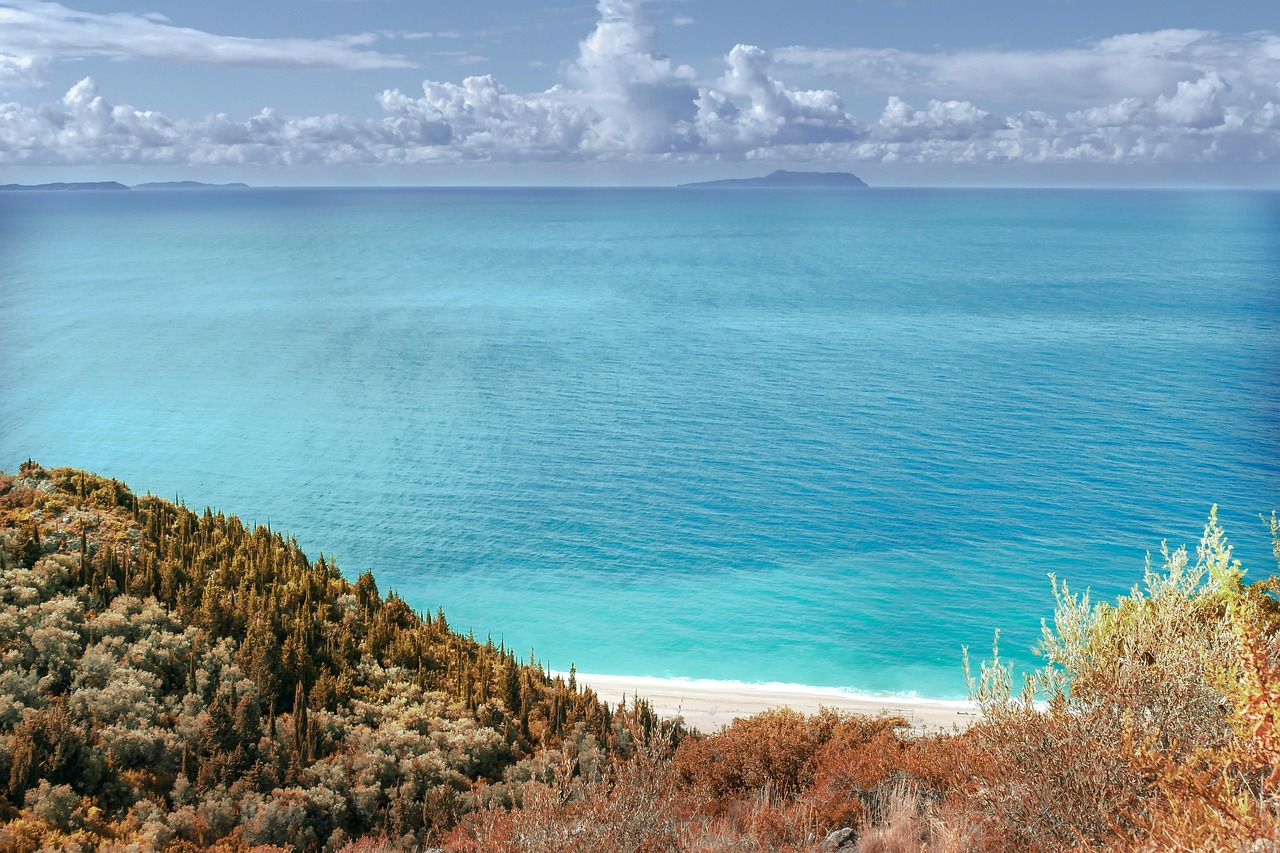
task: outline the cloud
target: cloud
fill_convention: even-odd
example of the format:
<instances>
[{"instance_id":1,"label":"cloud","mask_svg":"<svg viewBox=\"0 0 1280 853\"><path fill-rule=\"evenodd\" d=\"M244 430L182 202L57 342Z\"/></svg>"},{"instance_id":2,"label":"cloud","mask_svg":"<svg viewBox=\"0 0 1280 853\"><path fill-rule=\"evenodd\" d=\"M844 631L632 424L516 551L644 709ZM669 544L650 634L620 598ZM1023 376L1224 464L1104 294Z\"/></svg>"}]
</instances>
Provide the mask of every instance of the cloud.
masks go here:
<instances>
[{"instance_id":1,"label":"cloud","mask_svg":"<svg viewBox=\"0 0 1280 853\"><path fill-rule=\"evenodd\" d=\"M0 89L7 88L39 88L43 83L41 75L43 71L48 65L48 60L40 57L11 55L0 53Z\"/></svg>"},{"instance_id":2,"label":"cloud","mask_svg":"<svg viewBox=\"0 0 1280 853\"><path fill-rule=\"evenodd\" d=\"M845 141L858 137L862 131L846 111L839 95L830 90L794 90L771 76L768 54L757 46L736 45L726 58L727 70L713 85L700 90L698 125L700 134L712 148L722 151L747 151L766 145L802 145Z\"/></svg>"},{"instance_id":3,"label":"cloud","mask_svg":"<svg viewBox=\"0 0 1280 853\"><path fill-rule=\"evenodd\" d=\"M817 49L796 46L777 49L771 54L778 64L808 70L825 76L848 79L859 91L888 93L929 92L951 98L975 98L1017 101L1096 103L1130 97L1154 97L1211 69L1229 83L1249 80L1263 101L1280 99L1280 36L1265 31L1232 38L1213 31L1189 29L1167 30L1121 35L1101 40L1084 47L1038 51L990 50L926 53L870 48Z\"/></svg>"},{"instance_id":4,"label":"cloud","mask_svg":"<svg viewBox=\"0 0 1280 853\"><path fill-rule=\"evenodd\" d=\"M112 107L101 98L92 80L85 79L70 89L60 101L34 110L20 108L12 104L0 105L0 147L7 163L105 162L114 163L164 162L187 146L184 129L156 113L140 112L128 107Z\"/></svg>"},{"instance_id":5,"label":"cloud","mask_svg":"<svg viewBox=\"0 0 1280 853\"><path fill-rule=\"evenodd\" d=\"M102 56L120 59L173 61L257 67L348 70L415 67L413 63L403 57L364 49L378 38L370 33L326 39L275 38L270 39L224 36L172 25L164 16L153 14L78 12L57 3L34 0L3 0L0 4L0 83L6 83L5 68L24 61L42 68L53 60ZM11 82L37 83L32 74Z\"/></svg>"},{"instance_id":6,"label":"cloud","mask_svg":"<svg viewBox=\"0 0 1280 853\"><path fill-rule=\"evenodd\" d=\"M417 41L431 39L458 39L463 36L460 32L453 30L435 32L427 31L380 31L379 35L389 39L398 39L410 41Z\"/></svg>"},{"instance_id":7,"label":"cloud","mask_svg":"<svg viewBox=\"0 0 1280 853\"><path fill-rule=\"evenodd\" d=\"M696 71L687 65L676 65L660 51L657 29L645 21L639 0L598 0L599 20L593 32L579 44L579 58L566 68L568 79L579 86L580 102L600 117L583 144L590 151L665 153L697 146L692 131L698 93Z\"/></svg>"},{"instance_id":8,"label":"cloud","mask_svg":"<svg viewBox=\"0 0 1280 853\"><path fill-rule=\"evenodd\" d=\"M839 168L867 162L1064 164L1276 163L1280 158L1279 38L1263 32L1233 39L1192 29L1123 35L1067 51L954 54L933 57L890 51L843 51L840 61L868 69L867 79L884 86L883 107L858 118L834 88L801 88L788 84L778 72L835 61L831 52L768 51L752 45L735 45L711 77L667 57L638 0L599 0L597 24L561 69L564 82L540 93L513 92L490 74L468 76L459 83L425 80L419 90L386 89L375 97L381 112L371 119L336 115L289 117L267 108L243 121L219 114L191 121L108 101L87 77L58 100L35 107L0 103L0 164L333 165L390 165L477 160L511 162L636 162L734 160L786 161ZM0 79L38 77L43 59L18 60L0 57ZM136 16L116 16L142 32L168 23ZM55 4L0 4L8 24L21 8ZM1000 91L993 79L1001 74L1012 78L1010 87ZM342 49L365 57L358 44L354 40Z\"/></svg>"},{"instance_id":9,"label":"cloud","mask_svg":"<svg viewBox=\"0 0 1280 853\"><path fill-rule=\"evenodd\" d=\"M562 90L552 90L537 98L512 94L490 76L467 77L461 85L425 81L422 98L410 98L393 89L380 94L379 103L391 117L376 125L377 144L382 149L374 161L389 158L403 163L440 159L503 159L526 160L561 159L569 152L582 150L591 132L600 122L600 116L567 98Z\"/></svg>"},{"instance_id":10,"label":"cloud","mask_svg":"<svg viewBox=\"0 0 1280 853\"><path fill-rule=\"evenodd\" d=\"M1010 127L1007 123L976 107L968 101L945 101L931 100L924 110L916 110L896 96L891 95L875 129L876 138L890 142L941 141L963 141L989 138L996 132Z\"/></svg>"}]
</instances>

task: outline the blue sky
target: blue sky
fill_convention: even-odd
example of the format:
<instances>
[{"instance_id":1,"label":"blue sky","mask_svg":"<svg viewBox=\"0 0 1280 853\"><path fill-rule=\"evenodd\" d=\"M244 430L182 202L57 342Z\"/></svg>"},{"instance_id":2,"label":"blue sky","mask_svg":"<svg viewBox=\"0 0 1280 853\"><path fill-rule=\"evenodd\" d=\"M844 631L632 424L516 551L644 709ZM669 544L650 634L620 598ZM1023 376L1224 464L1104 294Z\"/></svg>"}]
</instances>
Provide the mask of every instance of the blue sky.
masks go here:
<instances>
[{"instance_id":1,"label":"blue sky","mask_svg":"<svg viewBox=\"0 0 1280 853\"><path fill-rule=\"evenodd\" d=\"M709 177L761 174L775 168L852 171L879 184L1280 185L1280 36L1273 4L1260 2L1098 2L1091 0L805 0L776 4L699 0L601 0L597 3L388 0L227 0L212 4L155 0L0 0L0 182L116 179L128 182L189 178L269 184L667 183Z\"/></svg>"}]
</instances>

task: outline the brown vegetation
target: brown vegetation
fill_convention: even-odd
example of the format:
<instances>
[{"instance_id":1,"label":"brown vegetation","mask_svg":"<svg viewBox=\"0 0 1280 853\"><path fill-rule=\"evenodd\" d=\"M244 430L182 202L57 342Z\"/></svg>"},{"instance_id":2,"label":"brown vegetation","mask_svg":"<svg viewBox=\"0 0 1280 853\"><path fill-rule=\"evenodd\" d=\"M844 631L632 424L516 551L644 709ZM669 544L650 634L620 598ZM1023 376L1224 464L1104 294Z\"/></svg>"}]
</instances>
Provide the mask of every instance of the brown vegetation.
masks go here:
<instances>
[{"instance_id":1,"label":"brown vegetation","mask_svg":"<svg viewBox=\"0 0 1280 853\"><path fill-rule=\"evenodd\" d=\"M0 475L0 851L79 850L393 851L433 845L461 853L533 851L656 851L1267 850L1280 848L1280 614L1276 578L1249 585L1212 513L1194 562L1179 548L1114 604L1096 604L1053 581L1058 606L1038 648L1045 662L1019 695L997 652L970 683L984 717L962 733L914 736L900 719L770 711L703 737L656 719L647 703L613 709L504 648L458 636L441 614L419 615L394 594L381 596L370 573L349 584L323 556L311 563L285 536L207 510L202 516L85 472L26 464L17 478ZM1280 558L1280 522L1270 529Z\"/></svg>"},{"instance_id":2,"label":"brown vegetation","mask_svg":"<svg viewBox=\"0 0 1280 853\"><path fill-rule=\"evenodd\" d=\"M292 541L264 527L245 528L235 516L194 512L151 496L138 497L119 483L71 469L46 470L28 462L17 477L0 476L0 833L0 852L48 849L244 849L336 850L352 839L377 838L399 850L439 838L479 804L504 801L504 786L539 765L543 753L575 742L605 758L630 752L633 728L662 732L647 705L614 710L503 647L462 637L449 629L443 614L419 616L393 593L383 597L368 572L351 585L323 555L312 564Z\"/></svg>"}]
</instances>

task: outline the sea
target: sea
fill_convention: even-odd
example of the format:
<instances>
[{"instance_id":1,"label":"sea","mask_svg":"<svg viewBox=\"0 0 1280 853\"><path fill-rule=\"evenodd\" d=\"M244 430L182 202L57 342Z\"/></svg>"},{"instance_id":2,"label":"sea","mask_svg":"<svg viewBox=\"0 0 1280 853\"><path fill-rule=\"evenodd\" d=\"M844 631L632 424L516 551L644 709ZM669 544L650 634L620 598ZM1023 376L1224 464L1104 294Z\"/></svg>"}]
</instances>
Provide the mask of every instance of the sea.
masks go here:
<instances>
[{"instance_id":1,"label":"sea","mask_svg":"<svg viewBox=\"0 0 1280 853\"><path fill-rule=\"evenodd\" d=\"M1031 650L1053 608L1049 575L1105 601L1141 583L1147 554L1197 542L1213 505L1253 580L1278 568L1264 517L1280 507L1280 193L1256 191L957 189L743 190L652 188L291 188L287 189L0 193L0 468L12 472L25 460L85 468L203 512L207 505L293 535L311 557L334 558L349 579L371 569L381 590L561 671L835 688L864 695L963 699L962 648L982 660L999 630L1001 658L1023 671L1038 664Z\"/></svg>"}]
</instances>

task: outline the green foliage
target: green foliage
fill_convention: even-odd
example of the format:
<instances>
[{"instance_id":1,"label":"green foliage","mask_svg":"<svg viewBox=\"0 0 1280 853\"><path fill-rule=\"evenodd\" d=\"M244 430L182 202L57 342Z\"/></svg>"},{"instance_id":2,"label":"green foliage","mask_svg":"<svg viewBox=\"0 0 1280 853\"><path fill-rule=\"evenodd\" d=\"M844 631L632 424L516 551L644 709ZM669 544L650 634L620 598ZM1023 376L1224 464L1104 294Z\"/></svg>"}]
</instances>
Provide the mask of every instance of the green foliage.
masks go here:
<instances>
[{"instance_id":1,"label":"green foliage","mask_svg":"<svg viewBox=\"0 0 1280 853\"><path fill-rule=\"evenodd\" d=\"M17 818L0 827L0 850L20 838L51 840L50 832L91 832L88 823L68 829L66 813L72 794L114 827L110 832L138 843L256 845L319 849L332 840L381 834L412 846L448 831L467 807L476 782L496 781L521 759L586 731L603 752L627 748L613 715L592 693L571 688L534 664L450 631L442 614L423 620L394 592L382 597L370 572L348 584L331 560L310 561L291 538L210 510L200 514L152 496L137 497L120 483L70 468L46 470L28 461L18 478L0 475L0 810Z\"/></svg>"},{"instance_id":2,"label":"green foliage","mask_svg":"<svg viewBox=\"0 0 1280 853\"><path fill-rule=\"evenodd\" d=\"M970 688L985 718L968 733L988 778L971 789L970 796L1007 845L1067 848L1079 843L1113 844L1142 837L1167 814L1169 790L1159 779L1169 768L1203 761L1239 743L1238 714L1242 705L1234 690L1246 658L1243 636L1259 638L1272 660L1280 657L1276 641L1280 610L1267 584L1245 584L1243 571L1219 523L1215 507L1210 513L1193 564L1185 548L1161 548L1159 569L1148 559L1142 583L1112 604L1091 602L1088 593L1079 596L1050 576L1056 604L1052 625L1046 622L1036 651L1046 663L1030 677L1021 702L1012 697L1007 670L996 661L983 666L982 678ZM1197 784L1224 777L1229 762L1220 761L1217 768L1196 777ZM1280 530L1272 518L1273 539Z\"/></svg>"},{"instance_id":3,"label":"green foliage","mask_svg":"<svg viewBox=\"0 0 1280 853\"><path fill-rule=\"evenodd\" d=\"M1238 607L1273 631L1278 620L1275 602L1260 590L1243 584L1244 572L1218 522L1214 506L1191 564L1186 549L1161 549L1162 567L1156 570L1148 559L1142 584L1112 605L1101 603L1091 606L1088 598L1070 595L1065 585L1052 581L1057 605L1053 629L1046 624L1036 651L1047 663L1035 676L1035 686L1052 702L1062 702L1077 713L1088 712L1117 726L1127 717L1141 730L1157 732L1166 742L1184 747L1209 744L1227 736L1227 708L1217 680L1227 674L1239 657L1239 644L1228 613Z\"/></svg>"}]
</instances>

